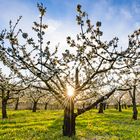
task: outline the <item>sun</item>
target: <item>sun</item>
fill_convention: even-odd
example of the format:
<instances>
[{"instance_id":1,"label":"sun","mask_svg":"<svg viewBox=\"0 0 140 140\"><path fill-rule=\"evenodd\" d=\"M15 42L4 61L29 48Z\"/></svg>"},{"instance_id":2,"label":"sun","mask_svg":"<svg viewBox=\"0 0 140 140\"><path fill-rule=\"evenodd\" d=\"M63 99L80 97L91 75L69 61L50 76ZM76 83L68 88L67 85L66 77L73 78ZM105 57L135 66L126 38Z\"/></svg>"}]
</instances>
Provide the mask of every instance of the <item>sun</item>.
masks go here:
<instances>
[{"instance_id":1,"label":"sun","mask_svg":"<svg viewBox=\"0 0 140 140\"><path fill-rule=\"evenodd\" d=\"M74 95L74 90L72 86L68 85L67 86L67 94L70 98L71 97Z\"/></svg>"}]
</instances>

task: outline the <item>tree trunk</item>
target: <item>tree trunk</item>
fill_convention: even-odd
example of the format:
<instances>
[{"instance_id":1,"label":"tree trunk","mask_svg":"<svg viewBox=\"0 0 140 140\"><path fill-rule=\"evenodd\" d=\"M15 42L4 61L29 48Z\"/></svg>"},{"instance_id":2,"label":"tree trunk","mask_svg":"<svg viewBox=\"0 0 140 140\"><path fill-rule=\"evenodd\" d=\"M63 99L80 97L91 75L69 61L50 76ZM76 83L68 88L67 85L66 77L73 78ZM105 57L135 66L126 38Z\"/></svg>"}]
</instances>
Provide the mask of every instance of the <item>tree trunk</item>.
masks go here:
<instances>
[{"instance_id":1,"label":"tree trunk","mask_svg":"<svg viewBox=\"0 0 140 140\"><path fill-rule=\"evenodd\" d=\"M136 85L134 85L133 90L132 105L133 103L133 114L132 118L135 120L137 120L138 110L137 111L136 98Z\"/></svg>"},{"instance_id":2,"label":"tree trunk","mask_svg":"<svg viewBox=\"0 0 140 140\"><path fill-rule=\"evenodd\" d=\"M2 119L8 118L7 115L7 109L6 111L7 103L7 99L2 99Z\"/></svg>"},{"instance_id":3,"label":"tree trunk","mask_svg":"<svg viewBox=\"0 0 140 140\"><path fill-rule=\"evenodd\" d=\"M122 109L124 109L124 104L120 105L122 106Z\"/></svg>"},{"instance_id":4,"label":"tree trunk","mask_svg":"<svg viewBox=\"0 0 140 140\"><path fill-rule=\"evenodd\" d=\"M109 104L106 104L106 109L109 109Z\"/></svg>"},{"instance_id":5,"label":"tree trunk","mask_svg":"<svg viewBox=\"0 0 140 140\"><path fill-rule=\"evenodd\" d=\"M138 112L136 102L135 98L134 97L132 101L133 105L133 114L132 118L135 120L137 120Z\"/></svg>"},{"instance_id":6,"label":"tree trunk","mask_svg":"<svg viewBox=\"0 0 140 140\"><path fill-rule=\"evenodd\" d=\"M124 108L127 109L127 104L124 104Z\"/></svg>"},{"instance_id":7,"label":"tree trunk","mask_svg":"<svg viewBox=\"0 0 140 140\"><path fill-rule=\"evenodd\" d=\"M75 120L76 118L74 112L74 103L72 98L71 98L69 99L68 100L68 104L65 108L64 111L64 117L63 132L63 136L67 136L72 137L74 134L75 136Z\"/></svg>"},{"instance_id":8,"label":"tree trunk","mask_svg":"<svg viewBox=\"0 0 140 140\"><path fill-rule=\"evenodd\" d=\"M45 106L45 108L43 109L47 110L48 103L46 101Z\"/></svg>"},{"instance_id":9,"label":"tree trunk","mask_svg":"<svg viewBox=\"0 0 140 140\"><path fill-rule=\"evenodd\" d=\"M32 112L36 112L37 108L37 102L35 101L34 100L33 105Z\"/></svg>"},{"instance_id":10,"label":"tree trunk","mask_svg":"<svg viewBox=\"0 0 140 140\"><path fill-rule=\"evenodd\" d=\"M137 120L138 111L137 108L136 103L137 102L133 101L133 117L131 117L135 120Z\"/></svg>"},{"instance_id":11,"label":"tree trunk","mask_svg":"<svg viewBox=\"0 0 140 140\"><path fill-rule=\"evenodd\" d=\"M117 111L118 109L118 104L115 104L114 107Z\"/></svg>"},{"instance_id":12,"label":"tree trunk","mask_svg":"<svg viewBox=\"0 0 140 140\"><path fill-rule=\"evenodd\" d=\"M106 105L107 105L104 101L103 105L103 109L106 110Z\"/></svg>"},{"instance_id":13,"label":"tree trunk","mask_svg":"<svg viewBox=\"0 0 140 140\"><path fill-rule=\"evenodd\" d=\"M15 110L18 110L19 100L19 98L16 99Z\"/></svg>"},{"instance_id":14,"label":"tree trunk","mask_svg":"<svg viewBox=\"0 0 140 140\"><path fill-rule=\"evenodd\" d=\"M119 112L122 112L122 109L121 104L122 103L118 102L118 106Z\"/></svg>"},{"instance_id":15,"label":"tree trunk","mask_svg":"<svg viewBox=\"0 0 140 140\"><path fill-rule=\"evenodd\" d=\"M96 105L95 108L98 109L98 105Z\"/></svg>"},{"instance_id":16,"label":"tree trunk","mask_svg":"<svg viewBox=\"0 0 140 140\"><path fill-rule=\"evenodd\" d=\"M102 101L99 105L99 109L98 113L105 113L103 112L104 108L104 103Z\"/></svg>"}]
</instances>

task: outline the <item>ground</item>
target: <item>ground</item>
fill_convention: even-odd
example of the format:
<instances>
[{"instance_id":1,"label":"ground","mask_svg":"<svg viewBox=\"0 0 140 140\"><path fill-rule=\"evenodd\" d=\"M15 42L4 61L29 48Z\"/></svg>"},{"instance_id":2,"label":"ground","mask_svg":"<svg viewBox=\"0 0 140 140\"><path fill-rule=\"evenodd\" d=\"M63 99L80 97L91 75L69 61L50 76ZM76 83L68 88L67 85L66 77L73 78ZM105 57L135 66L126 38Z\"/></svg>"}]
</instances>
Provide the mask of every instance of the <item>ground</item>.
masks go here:
<instances>
[{"instance_id":1,"label":"ground","mask_svg":"<svg viewBox=\"0 0 140 140\"><path fill-rule=\"evenodd\" d=\"M128 108L130 109L123 110L123 112L118 112L118 111L114 109L110 109L106 110L104 114L99 114L97 113L98 111L94 109L94 110L89 111L80 116L76 119L76 136L72 138L63 137L62 134L63 112L62 110L56 110L38 111L35 113L31 112L31 110L17 110L19 111L8 110L8 119L6 120L0 120L0 140L70 140L68 139L77 140L140 140L140 118L136 121L132 121L132 108ZM140 113L140 109L139 107L139 111ZM1 119L1 114L0 117Z\"/></svg>"}]
</instances>

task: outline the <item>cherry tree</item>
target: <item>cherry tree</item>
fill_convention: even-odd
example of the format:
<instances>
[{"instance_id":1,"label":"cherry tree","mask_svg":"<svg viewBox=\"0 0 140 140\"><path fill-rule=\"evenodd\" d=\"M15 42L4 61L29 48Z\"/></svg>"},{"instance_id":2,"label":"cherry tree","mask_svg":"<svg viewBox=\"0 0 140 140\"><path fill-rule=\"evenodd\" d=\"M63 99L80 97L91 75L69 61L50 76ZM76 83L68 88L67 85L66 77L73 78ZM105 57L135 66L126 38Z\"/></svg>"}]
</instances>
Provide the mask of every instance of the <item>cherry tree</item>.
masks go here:
<instances>
[{"instance_id":1,"label":"cherry tree","mask_svg":"<svg viewBox=\"0 0 140 140\"><path fill-rule=\"evenodd\" d=\"M140 40L139 42L140 29L139 29L135 31L134 31L132 35L130 36L129 37L129 46L131 47L133 46L132 50L133 50L130 55L127 56L127 59L125 59L125 64L128 66L126 67L125 68L120 71L122 72L120 72L123 78L126 82L125 83L129 88L130 86L129 94L132 101L133 109L133 114L132 118L135 120L137 120L138 111L137 106L137 100L136 102L139 92L138 93L139 85L139 75L140 73L139 68L140 70L139 66L140 62L139 56Z\"/></svg>"},{"instance_id":2,"label":"cherry tree","mask_svg":"<svg viewBox=\"0 0 140 140\"><path fill-rule=\"evenodd\" d=\"M45 97L46 94L47 93L40 88L38 87L32 87L30 86L26 91L26 95L29 99L30 100L31 100L33 106L32 107L32 111L35 112L36 112L37 108L37 105L40 99L44 97Z\"/></svg>"},{"instance_id":3,"label":"cherry tree","mask_svg":"<svg viewBox=\"0 0 140 140\"><path fill-rule=\"evenodd\" d=\"M108 78L112 77L111 72L112 70L117 69L119 70L126 67L131 66L135 63L131 63L126 66L125 64L126 58L131 58L136 52L135 50L137 49L130 39L129 43L129 47L124 50L119 51L118 46L118 38L116 37L109 41L102 41L103 32L100 30L101 24L98 20L94 26L89 18L87 13L81 10L81 5L77 5L77 9L78 15L76 16L76 20L81 30L76 39L72 39L71 37L67 37L67 41L69 48L62 53L62 57L58 57L57 53L59 50L59 45L56 46L53 52L51 51L50 47L52 47L50 41L46 41L45 36L45 31L49 26L43 23L43 18L46 12L46 8L41 4L37 4L38 9L40 14L39 23L34 21L32 29L36 33L37 37L31 38L28 33L26 33L21 29L17 29L17 26L21 18L20 16L14 26L10 20L10 30L3 30L0 35L0 60L12 70L19 77L26 81L25 73L34 77L33 81L37 80L41 81L40 89L43 89L52 94L62 106L64 109L64 114L63 135L71 137L71 136L75 135L75 125L76 117L91 109L101 102L109 98L115 91L119 89L119 86L115 86L110 84L104 95L91 102L90 104L83 108L79 107L75 113L75 102L81 99L84 95L88 95L92 89L93 95L96 90L98 94L100 91L97 91L97 86L100 86L100 90L103 88L101 79L107 76ZM123 65L119 62L123 60Z\"/></svg>"},{"instance_id":4,"label":"cherry tree","mask_svg":"<svg viewBox=\"0 0 140 140\"><path fill-rule=\"evenodd\" d=\"M137 104L137 99L139 92L138 90L139 86L139 72L133 71L134 72L133 75L134 73L133 78L132 76L129 82L128 81L128 86L132 87L131 88L131 90L129 90L129 94L132 102L133 110L133 114L132 118L135 120L137 120L138 113Z\"/></svg>"},{"instance_id":5,"label":"cherry tree","mask_svg":"<svg viewBox=\"0 0 140 140\"><path fill-rule=\"evenodd\" d=\"M116 98L114 95L115 101L118 103L116 105L119 112L122 112L122 102L123 98L126 93L127 92L121 92L120 94L119 92L117 96L116 94Z\"/></svg>"},{"instance_id":6,"label":"cherry tree","mask_svg":"<svg viewBox=\"0 0 140 140\"><path fill-rule=\"evenodd\" d=\"M19 93L14 96L15 101L15 105L14 109L17 110L18 110L19 106L20 99L25 95L25 91L20 91Z\"/></svg>"},{"instance_id":7,"label":"cherry tree","mask_svg":"<svg viewBox=\"0 0 140 140\"><path fill-rule=\"evenodd\" d=\"M49 103L54 103L53 99L54 100L56 100L51 94L47 93L46 95L40 98L40 103L44 105L44 110L47 110L48 108Z\"/></svg>"},{"instance_id":8,"label":"cherry tree","mask_svg":"<svg viewBox=\"0 0 140 140\"><path fill-rule=\"evenodd\" d=\"M4 119L8 117L7 114L7 109L6 111L8 101L12 99L16 99L16 96L21 92L27 88L21 81L15 81L15 77L11 74L8 76L4 75L0 70L0 97L2 100L2 118Z\"/></svg>"}]
</instances>

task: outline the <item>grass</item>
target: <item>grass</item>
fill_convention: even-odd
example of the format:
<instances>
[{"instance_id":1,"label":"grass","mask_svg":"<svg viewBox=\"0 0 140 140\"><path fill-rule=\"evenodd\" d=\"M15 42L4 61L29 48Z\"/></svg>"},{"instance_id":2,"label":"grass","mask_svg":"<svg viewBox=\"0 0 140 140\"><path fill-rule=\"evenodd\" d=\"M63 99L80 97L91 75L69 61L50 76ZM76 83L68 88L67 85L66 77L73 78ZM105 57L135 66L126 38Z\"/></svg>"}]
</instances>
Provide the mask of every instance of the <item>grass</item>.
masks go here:
<instances>
[{"instance_id":1,"label":"grass","mask_svg":"<svg viewBox=\"0 0 140 140\"><path fill-rule=\"evenodd\" d=\"M136 122L132 120L132 112L130 108L126 110L123 110L123 112L119 112L114 109L112 109L106 110L104 114L99 114L98 115L97 110L92 110L87 112L80 116L76 119L76 136L72 138L63 137L62 134L63 112L62 110L56 110L38 111L34 113L29 110L17 110L19 111L8 110L8 115L9 113L8 119L4 120L0 120L0 140L70 140L68 139L77 140L140 140L140 120L139 118ZM139 111L140 113L140 109L139 107Z\"/></svg>"}]
</instances>

